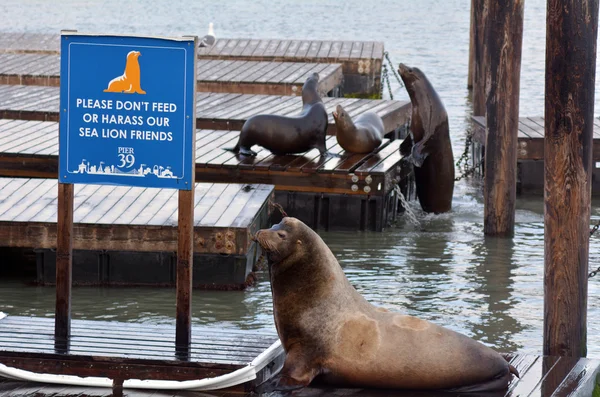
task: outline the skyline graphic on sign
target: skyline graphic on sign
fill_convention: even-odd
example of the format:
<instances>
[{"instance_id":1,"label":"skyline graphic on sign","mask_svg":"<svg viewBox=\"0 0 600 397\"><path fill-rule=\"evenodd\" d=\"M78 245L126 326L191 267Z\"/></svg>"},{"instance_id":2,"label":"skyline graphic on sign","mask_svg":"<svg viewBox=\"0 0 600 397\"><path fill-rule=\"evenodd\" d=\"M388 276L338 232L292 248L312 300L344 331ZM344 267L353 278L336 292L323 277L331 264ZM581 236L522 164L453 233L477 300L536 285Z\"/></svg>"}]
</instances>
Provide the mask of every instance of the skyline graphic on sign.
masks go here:
<instances>
[{"instance_id":1,"label":"skyline graphic on sign","mask_svg":"<svg viewBox=\"0 0 600 397\"><path fill-rule=\"evenodd\" d=\"M142 55L140 51L130 51L126 57L126 66L123 74L111 80L108 84L108 88L104 90L104 92L125 93L131 94L135 93L140 94L147 94L141 87L141 71L138 58Z\"/></svg>"}]
</instances>

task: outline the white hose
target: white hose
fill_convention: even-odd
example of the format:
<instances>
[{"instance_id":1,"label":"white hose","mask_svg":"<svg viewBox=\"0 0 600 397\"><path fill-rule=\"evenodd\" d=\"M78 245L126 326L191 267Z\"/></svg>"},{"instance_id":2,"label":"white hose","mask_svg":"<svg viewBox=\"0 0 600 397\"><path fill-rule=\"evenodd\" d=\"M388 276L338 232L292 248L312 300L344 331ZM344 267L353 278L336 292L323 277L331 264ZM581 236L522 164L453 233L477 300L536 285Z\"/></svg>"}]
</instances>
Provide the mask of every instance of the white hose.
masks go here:
<instances>
[{"instance_id":1,"label":"white hose","mask_svg":"<svg viewBox=\"0 0 600 397\"><path fill-rule=\"evenodd\" d=\"M198 380L183 381L143 380L135 379L125 380L123 384L124 388L170 390L193 390L197 391L214 390L230 387L250 381L256 378L256 373L262 369L282 351L281 342L278 340L253 360L250 364L231 373L215 377ZM113 384L111 379L103 377L82 377L67 375L41 374L9 367L0 363L0 375L16 380L75 386L112 388ZM7 316L0 312L0 319Z\"/></svg>"}]
</instances>

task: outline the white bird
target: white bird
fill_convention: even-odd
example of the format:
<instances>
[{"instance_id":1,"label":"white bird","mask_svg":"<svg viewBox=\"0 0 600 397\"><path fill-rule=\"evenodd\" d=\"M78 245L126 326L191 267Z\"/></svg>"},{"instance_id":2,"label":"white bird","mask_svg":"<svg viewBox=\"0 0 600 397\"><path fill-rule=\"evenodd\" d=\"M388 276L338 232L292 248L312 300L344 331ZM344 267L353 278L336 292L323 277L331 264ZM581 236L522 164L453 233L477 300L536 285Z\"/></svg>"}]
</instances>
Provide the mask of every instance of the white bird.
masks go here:
<instances>
[{"instance_id":1,"label":"white bird","mask_svg":"<svg viewBox=\"0 0 600 397\"><path fill-rule=\"evenodd\" d=\"M211 21L209 24L208 34L206 35L200 40L199 47L208 47L213 45L216 39L215 36L213 28L213 24Z\"/></svg>"}]
</instances>

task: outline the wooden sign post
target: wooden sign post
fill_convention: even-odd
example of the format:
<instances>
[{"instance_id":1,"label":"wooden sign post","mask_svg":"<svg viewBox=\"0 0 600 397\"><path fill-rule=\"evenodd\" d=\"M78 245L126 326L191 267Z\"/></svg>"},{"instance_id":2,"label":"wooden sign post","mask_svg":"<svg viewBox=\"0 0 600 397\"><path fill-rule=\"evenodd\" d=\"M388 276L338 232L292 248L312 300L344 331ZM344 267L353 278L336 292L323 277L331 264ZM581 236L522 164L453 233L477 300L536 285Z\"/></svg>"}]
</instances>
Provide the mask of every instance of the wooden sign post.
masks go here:
<instances>
[{"instance_id":1,"label":"wooden sign post","mask_svg":"<svg viewBox=\"0 0 600 397\"><path fill-rule=\"evenodd\" d=\"M187 357L191 339L191 289L192 285L195 165L196 37L172 38L138 37L107 35L86 35L66 30L61 36L61 58L58 217L55 340L67 346L70 335L74 183L138 186L152 188L173 188L179 190L178 260L177 267L177 320L176 339L177 351L183 351Z\"/></svg>"}]
</instances>

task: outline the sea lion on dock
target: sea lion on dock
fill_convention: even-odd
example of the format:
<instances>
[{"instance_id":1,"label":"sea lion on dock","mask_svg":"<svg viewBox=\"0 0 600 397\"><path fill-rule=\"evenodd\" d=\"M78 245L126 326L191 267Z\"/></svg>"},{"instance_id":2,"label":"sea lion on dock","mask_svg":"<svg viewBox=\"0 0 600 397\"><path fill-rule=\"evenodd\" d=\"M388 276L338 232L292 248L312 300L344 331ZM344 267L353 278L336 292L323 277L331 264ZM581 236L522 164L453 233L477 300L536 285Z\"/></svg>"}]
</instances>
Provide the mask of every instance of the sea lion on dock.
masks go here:
<instances>
[{"instance_id":1,"label":"sea lion on dock","mask_svg":"<svg viewBox=\"0 0 600 397\"><path fill-rule=\"evenodd\" d=\"M423 72L417 68L411 68L403 64L399 64L399 72L411 99L412 111L410 129L410 134L402 144L401 151L404 155L410 150L414 167L417 195L422 208L425 212L441 213L451 211L455 175L453 155L449 132L448 116L445 108L437 93Z\"/></svg>"},{"instance_id":2,"label":"sea lion on dock","mask_svg":"<svg viewBox=\"0 0 600 397\"><path fill-rule=\"evenodd\" d=\"M349 114L338 104L333 114L337 130L336 135L337 143L346 151L354 153L369 153L379 147L382 141L384 133L384 127L383 122L380 116L373 112L367 112L360 115L353 121Z\"/></svg>"},{"instance_id":3,"label":"sea lion on dock","mask_svg":"<svg viewBox=\"0 0 600 397\"><path fill-rule=\"evenodd\" d=\"M262 114L251 117L243 124L238 142L234 148L228 150L245 155L252 156L257 154L250 149L254 145L260 145L277 155L281 155L293 153L302 153L314 148L318 149L322 156L327 154L325 141L328 122L326 110L317 89L319 78L318 73L313 73L305 82L302 89L302 99L303 105L301 113L297 116L285 116Z\"/></svg>"},{"instance_id":4,"label":"sea lion on dock","mask_svg":"<svg viewBox=\"0 0 600 397\"><path fill-rule=\"evenodd\" d=\"M364 299L349 282L334 255L316 232L297 219L286 216L281 222L269 229L258 230L255 237L266 254L268 261L273 300L275 325L280 339L287 354L284 365L278 377L261 391L289 390L308 386L315 378L325 383L346 387L401 388L408 389L450 389L458 391L480 391L505 390L515 370L502 356L490 348L466 336L417 318L377 308Z\"/></svg>"}]
</instances>

